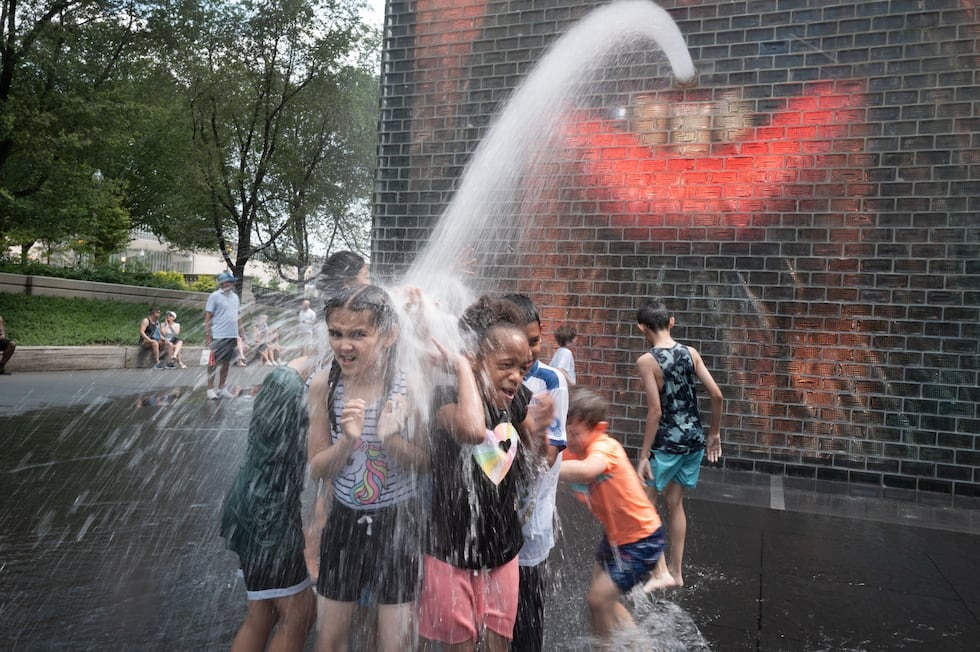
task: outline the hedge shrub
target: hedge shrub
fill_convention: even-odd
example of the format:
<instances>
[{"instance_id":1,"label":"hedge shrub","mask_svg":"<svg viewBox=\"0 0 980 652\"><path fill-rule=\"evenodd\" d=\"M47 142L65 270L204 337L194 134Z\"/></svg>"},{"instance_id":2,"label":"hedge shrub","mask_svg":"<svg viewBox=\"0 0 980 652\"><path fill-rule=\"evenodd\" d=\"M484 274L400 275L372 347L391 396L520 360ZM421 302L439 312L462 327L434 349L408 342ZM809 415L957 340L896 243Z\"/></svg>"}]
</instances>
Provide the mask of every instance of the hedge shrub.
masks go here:
<instances>
[{"instance_id":1,"label":"hedge shrub","mask_svg":"<svg viewBox=\"0 0 980 652\"><path fill-rule=\"evenodd\" d=\"M184 280L183 275L177 272L150 272L137 261L131 261L124 270L119 262L93 268L78 268L58 267L32 261L25 265L17 263L0 263L0 272L15 274L30 275L139 286L183 290L187 290L188 286Z\"/></svg>"},{"instance_id":2,"label":"hedge shrub","mask_svg":"<svg viewBox=\"0 0 980 652\"><path fill-rule=\"evenodd\" d=\"M190 287L191 290L199 292L205 292L210 293L217 289L217 284L216 280L213 276L208 275L204 276L199 276L195 282Z\"/></svg>"}]
</instances>

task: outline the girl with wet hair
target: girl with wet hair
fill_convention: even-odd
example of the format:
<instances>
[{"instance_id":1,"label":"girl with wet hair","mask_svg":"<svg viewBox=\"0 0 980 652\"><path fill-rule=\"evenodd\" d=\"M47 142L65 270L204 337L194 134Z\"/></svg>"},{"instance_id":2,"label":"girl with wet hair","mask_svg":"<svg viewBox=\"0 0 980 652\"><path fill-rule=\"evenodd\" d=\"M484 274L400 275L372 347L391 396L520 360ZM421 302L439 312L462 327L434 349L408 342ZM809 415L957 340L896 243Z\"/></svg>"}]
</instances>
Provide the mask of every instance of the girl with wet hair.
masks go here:
<instances>
[{"instance_id":1,"label":"girl with wet hair","mask_svg":"<svg viewBox=\"0 0 980 652\"><path fill-rule=\"evenodd\" d=\"M352 251L341 251L333 254L326 260L314 282L321 298L315 305L320 306L348 288L354 288L370 284L370 278L367 264L361 256ZM314 582L318 574L320 534L325 523L330 501L327 489L319 482L315 489L315 496L311 509L306 518L307 560ZM312 368L314 374L330 367L332 360L332 352L324 344L319 327L314 326L314 349L312 354L300 359Z\"/></svg>"},{"instance_id":2,"label":"girl with wet hair","mask_svg":"<svg viewBox=\"0 0 980 652\"><path fill-rule=\"evenodd\" d=\"M523 384L523 374L532 359L523 323L513 304L485 296L465 310L459 325L468 344L467 355L453 353L438 345L448 370L456 375L456 386L435 388L432 406L432 501L420 600L419 633L424 639L461 649L507 650L513 633L518 597L518 553L523 541L517 506L519 479L529 437L544 437L553 410L549 396L532 397Z\"/></svg>"},{"instance_id":3,"label":"girl with wet hair","mask_svg":"<svg viewBox=\"0 0 980 652\"><path fill-rule=\"evenodd\" d=\"M381 650L401 650L414 635L420 547L417 520L419 512L416 471L428 467L425 448L416 444L414 424L409 416L409 392L404 374L395 367L398 322L391 299L382 288L367 285L346 289L326 300L325 315L333 361L329 369L319 372L310 384L308 405L310 424L308 451L312 479L331 483L332 502L320 542L319 572L316 587L319 598L318 650L346 649L354 613L360 598L366 594L378 604L377 647Z\"/></svg>"},{"instance_id":4,"label":"girl with wet hair","mask_svg":"<svg viewBox=\"0 0 980 652\"><path fill-rule=\"evenodd\" d=\"M325 262L315 280L317 290L327 299L337 294L346 288L370 284L370 277L368 267L363 257L353 251L341 251L331 255Z\"/></svg>"}]
</instances>

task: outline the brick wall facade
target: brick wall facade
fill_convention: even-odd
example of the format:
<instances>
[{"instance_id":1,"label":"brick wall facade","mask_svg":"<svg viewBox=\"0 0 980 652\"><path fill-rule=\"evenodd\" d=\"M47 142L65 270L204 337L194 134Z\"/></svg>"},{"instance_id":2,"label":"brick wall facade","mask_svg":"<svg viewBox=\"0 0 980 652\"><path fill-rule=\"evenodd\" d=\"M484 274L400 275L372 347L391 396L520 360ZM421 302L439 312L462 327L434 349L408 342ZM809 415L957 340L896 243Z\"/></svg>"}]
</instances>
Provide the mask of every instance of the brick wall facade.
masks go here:
<instances>
[{"instance_id":1,"label":"brick wall facade","mask_svg":"<svg viewBox=\"0 0 980 652\"><path fill-rule=\"evenodd\" d=\"M671 87L649 46L636 46L617 59L574 113L555 114L563 138L532 202L523 208L525 230L501 264L484 267L479 282L496 291L525 291L542 307L547 346L554 326L571 322L581 334L575 343L580 382L596 386L614 403L613 428L629 448L639 446L646 411L632 365L645 346L633 323L638 298L662 297L675 312L675 338L698 347L726 395L724 463L732 468L975 496L980 495L980 55L980 9L976 0L867 0L847 3L828 0L663 0L686 39L700 78L690 89ZM513 90L557 36L597 4L577 0L413 0L389 0L386 24L373 264L379 277L395 276L409 264L452 197L465 163Z\"/></svg>"}]
</instances>

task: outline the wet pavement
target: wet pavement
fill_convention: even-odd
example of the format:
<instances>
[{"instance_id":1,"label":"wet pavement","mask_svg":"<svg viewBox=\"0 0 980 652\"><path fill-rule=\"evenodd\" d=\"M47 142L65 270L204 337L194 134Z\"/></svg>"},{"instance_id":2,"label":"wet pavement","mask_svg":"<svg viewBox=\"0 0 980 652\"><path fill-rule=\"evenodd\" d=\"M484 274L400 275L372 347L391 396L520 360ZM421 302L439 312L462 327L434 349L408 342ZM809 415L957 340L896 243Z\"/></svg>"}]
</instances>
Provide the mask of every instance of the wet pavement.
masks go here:
<instances>
[{"instance_id":1,"label":"wet pavement","mask_svg":"<svg viewBox=\"0 0 980 652\"><path fill-rule=\"evenodd\" d=\"M244 612L244 589L235 575L236 562L216 534L219 505L242 455L251 403L248 390L233 400L205 401L201 370L20 374L0 380L0 647L13 650L164 649L200 650L227 649ZM629 603L642 627L639 650L975 650L980 643L980 505L940 495L887 492L878 488L801 481L705 468L702 485L687 498L689 524L684 588ZM546 631L547 650L590 650L584 594L598 531L590 516L563 490L558 498L563 532L549 565L556 585L548 597ZM262 379L263 368L232 370L231 383L247 389Z\"/></svg>"},{"instance_id":2,"label":"wet pavement","mask_svg":"<svg viewBox=\"0 0 980 652\"><path fill-rule=\"evenodd\" d=\"M758 489L771 483L768 475L707 471L704 483L686 499L688 526L684 588L663 592L658 609L675 604L688 614L713 650L975 650L980 648L980 567L975 558L980 546L979 510L915 504L903 499L846 495L846 487L832 487L833 493L784 489L784 502L807 510L774 509L767 504L774 499ZM560 497L560 511L565 521L562 551L582 538L578 507L566 496ZM921 527L929 511L937 522L956 522L959 531ZM869 510L898 515L894 520L855 518ZM908 512L913 513L917 523L902 522ZM836 514L814 513L832 506ZM570 535L569 519L574 523L575 535ZM559 608L553 599L550 610Z\"/></svg>"},{"instance_id":3,"label":"wet pavement","mask_svg":"<svg viewBox=\"0 0 980 652\"><path fill-rule=\"evenodd\" d=\"M20 372L0 378L0 418L12 416L32 411L61 407L84 407L90 411L106 400L123 397L142 398L149 401L170 393L176 388L183 390L204 387L206 382L205 372L202 368L166 369L117 369L97 371ZM270 368L253 362L247 368L231 367L227 382L230 387L251 387L260 383Z\"/></svg>"}]
</instances>

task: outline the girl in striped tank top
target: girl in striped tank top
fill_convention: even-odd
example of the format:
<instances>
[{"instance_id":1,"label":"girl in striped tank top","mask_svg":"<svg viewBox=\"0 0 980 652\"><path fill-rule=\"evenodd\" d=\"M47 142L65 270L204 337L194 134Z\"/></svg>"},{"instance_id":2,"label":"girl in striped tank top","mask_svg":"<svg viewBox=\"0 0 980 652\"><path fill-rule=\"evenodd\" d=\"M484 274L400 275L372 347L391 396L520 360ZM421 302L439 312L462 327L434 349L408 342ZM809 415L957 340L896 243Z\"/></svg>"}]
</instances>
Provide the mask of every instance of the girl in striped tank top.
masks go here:
<instances>
[{"instance_id":1,"label":"girl in striped tank top","mask_svg":"<svg viewBox=\"0 0 980 652\"><path fill-rule=\"evenodd\" d=\"M329 341L334 357L330 370L321 371L310 385L308 405L310 413L309 456L312 479L331 483L332 505L321 539L319 574L316 586L320 604L317 649L345 649L353 617L358 601L367 597L378 604L377 642L379 650L400 650L415 634L415 604L420 567L416 470L428 464L425 449L416 445L409 423L405 381L394 362L398 331L397 318L389 295L378 286L362 286L345 290L326 301L325 312Z\"/></svg>"}]
</instances>

